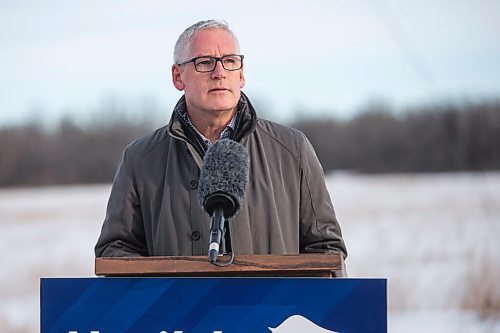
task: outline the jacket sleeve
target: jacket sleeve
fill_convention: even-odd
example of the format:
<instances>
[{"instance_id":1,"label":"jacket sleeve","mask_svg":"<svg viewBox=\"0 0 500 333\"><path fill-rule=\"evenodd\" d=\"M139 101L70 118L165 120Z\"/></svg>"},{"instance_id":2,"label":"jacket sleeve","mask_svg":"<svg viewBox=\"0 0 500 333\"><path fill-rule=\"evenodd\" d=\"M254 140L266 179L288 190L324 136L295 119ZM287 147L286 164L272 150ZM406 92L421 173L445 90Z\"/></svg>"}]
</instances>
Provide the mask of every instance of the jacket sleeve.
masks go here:
<instances>
[{"instance_id":1,"label":"jacket sleeve","mask_svg":"<svg viewBox=\"0 0 500 333\"><path fill-rule=\"evenodd\" d=\"M324 173L321 165L312 146L306 137L302 134L303 141L302 142L300 161L301 196L300 199L300 252L317 252L342 251L345 259L347 252L342 235L340 226L337 220L331 199L326 187Z\"/></svg>"},{"instance_id":2,"label":"jacket sleeve","mask_svg":"<svg viewBox=\"0 0 500 333\"><path fill-rule=\"evenodd\" d=\"M126 149L115 175L105 217L100 236L95 247L95 257L143 256L147 256L147 248L144 228L141 210L140 199L135 180L133 168Z\"/></svg>"}]
</instances>

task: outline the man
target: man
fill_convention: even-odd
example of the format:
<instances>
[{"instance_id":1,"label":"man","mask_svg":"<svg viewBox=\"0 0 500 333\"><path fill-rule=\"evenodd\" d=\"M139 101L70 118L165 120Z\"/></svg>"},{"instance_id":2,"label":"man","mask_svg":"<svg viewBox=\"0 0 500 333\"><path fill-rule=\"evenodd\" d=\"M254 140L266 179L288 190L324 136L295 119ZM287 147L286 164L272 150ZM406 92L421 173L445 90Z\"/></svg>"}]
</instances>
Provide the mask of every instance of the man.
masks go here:
<instances>
[{"instance_id":1,"label":"man","mask_svg":"<svg viewBox=\"0 0 500 333\"><path fill-rule=\"evenodd\" d=\"M341 250L346 256L346 249L330 198L325 185L323 171L310 143L300 131L258 118L249 98L240 91L244 86L243 59L235 36L224 22L210 20L196 23L181 34L175 46L172 80L175 87L184 94L175 107L168 125L131 143L126 149L115 177L101 234L95 249L96 256L187 256L208 254L210 218L198 204L197 193L199 174L207 147L221 138L229 138L242 144L250 153L249 181L247 186L245 204L230 223L232 250L238 254L287 254Z\"/></svg>"}]
</instances>

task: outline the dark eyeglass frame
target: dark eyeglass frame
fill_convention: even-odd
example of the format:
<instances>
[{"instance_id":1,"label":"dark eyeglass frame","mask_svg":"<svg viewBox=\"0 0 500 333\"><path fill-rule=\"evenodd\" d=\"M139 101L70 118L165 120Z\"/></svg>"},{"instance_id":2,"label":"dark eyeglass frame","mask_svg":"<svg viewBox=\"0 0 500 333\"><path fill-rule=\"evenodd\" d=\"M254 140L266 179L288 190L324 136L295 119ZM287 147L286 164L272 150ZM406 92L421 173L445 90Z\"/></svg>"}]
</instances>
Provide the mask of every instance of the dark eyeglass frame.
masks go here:
<instances>
[{"instance_id":1,"label":"dark eyeglass frame","mask_svg":"<svg viewBox=\"0 0 500 333\"><path fill-rule=\"evenodd\" d=\"M204 73L212 72L216 67L218 62L220 61L224 70L229 71L234 71L239 70L243 67L243 63L244 55L236 54L228 54L230 55L225 55L221 57L205 56L194 57L194 58L188 60L181 63L176 64L179 65L185 65L192 62L197 72ZM204 71L198 70L196 63L197 59L207 58L214 59L215 59L214 65L212 69L210 70L206 70ZM236 56L240 58L240 60L241 64L239 68L233 69L227 69L224 65L223 59L230 57L234 57Z\"/></svg>"}]
</instances>

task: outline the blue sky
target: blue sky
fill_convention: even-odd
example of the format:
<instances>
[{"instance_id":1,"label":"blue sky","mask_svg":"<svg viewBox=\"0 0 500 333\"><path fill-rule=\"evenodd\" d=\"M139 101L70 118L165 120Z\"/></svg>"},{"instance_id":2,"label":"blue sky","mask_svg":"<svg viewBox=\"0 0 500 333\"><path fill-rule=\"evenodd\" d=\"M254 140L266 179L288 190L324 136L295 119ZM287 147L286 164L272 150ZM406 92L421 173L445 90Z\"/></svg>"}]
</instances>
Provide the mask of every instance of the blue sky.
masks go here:
<instances>
[{"instance_id":1,"label":"blue sky","mask_svg":"<svg viewBox=\"0 0 500 333\"><path fill-rule=\"evenodd\" d=\"M369 102L384 100L396 107L450 100L475 99L500 95L500 2L493 0L425 0L419 1L397 0L357 0L267 1L259 0L240 2L132 0L88 0L84 1L40 0L10 1L0 0L0 126L23 121L32 117L45 121L55 120L67 113L74 117L84 117L108 99L116 99L127 105L138 105L145 100L152 101L169 116L172 107L181 95L171 84L170 74L173 46L178 36L186 27L199 20L213 18L226 20L239 38L242 52L245 56L246 93L259 104L267 107L260 112L273 120L286 120L295 115L299 108L307 108L313 113L342 117L350 115Z\"/></svg>"}]
</instances>

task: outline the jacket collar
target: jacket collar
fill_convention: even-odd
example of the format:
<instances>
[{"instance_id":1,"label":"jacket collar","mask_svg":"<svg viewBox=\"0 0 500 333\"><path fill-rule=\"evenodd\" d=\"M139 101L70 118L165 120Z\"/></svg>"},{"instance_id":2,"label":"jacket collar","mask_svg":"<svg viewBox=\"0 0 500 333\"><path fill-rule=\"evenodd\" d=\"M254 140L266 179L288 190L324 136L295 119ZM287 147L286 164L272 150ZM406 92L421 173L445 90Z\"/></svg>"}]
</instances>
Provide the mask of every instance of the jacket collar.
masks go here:
<instances>
[{"instance_id":1,"label":"jacket collar","mask_svg":"<svg viewBox=\"0 0 500 333\"><path fill-rule=\"evenodd\" d=\"M206 150L205 145L194 131L179 114L187 112L185 96L182 96L179 100L174 108L168 127L168 131L169 135L175 138L186 142L192 145L201 156L204 156L205 150ZM257 124L257 116L253 106L246 95L241 91L241 96L237 106L239 114L235 126L235 130L233 136L233 140L239 142L244 138L254 131Z\"/></svg>"}]
</instances>

